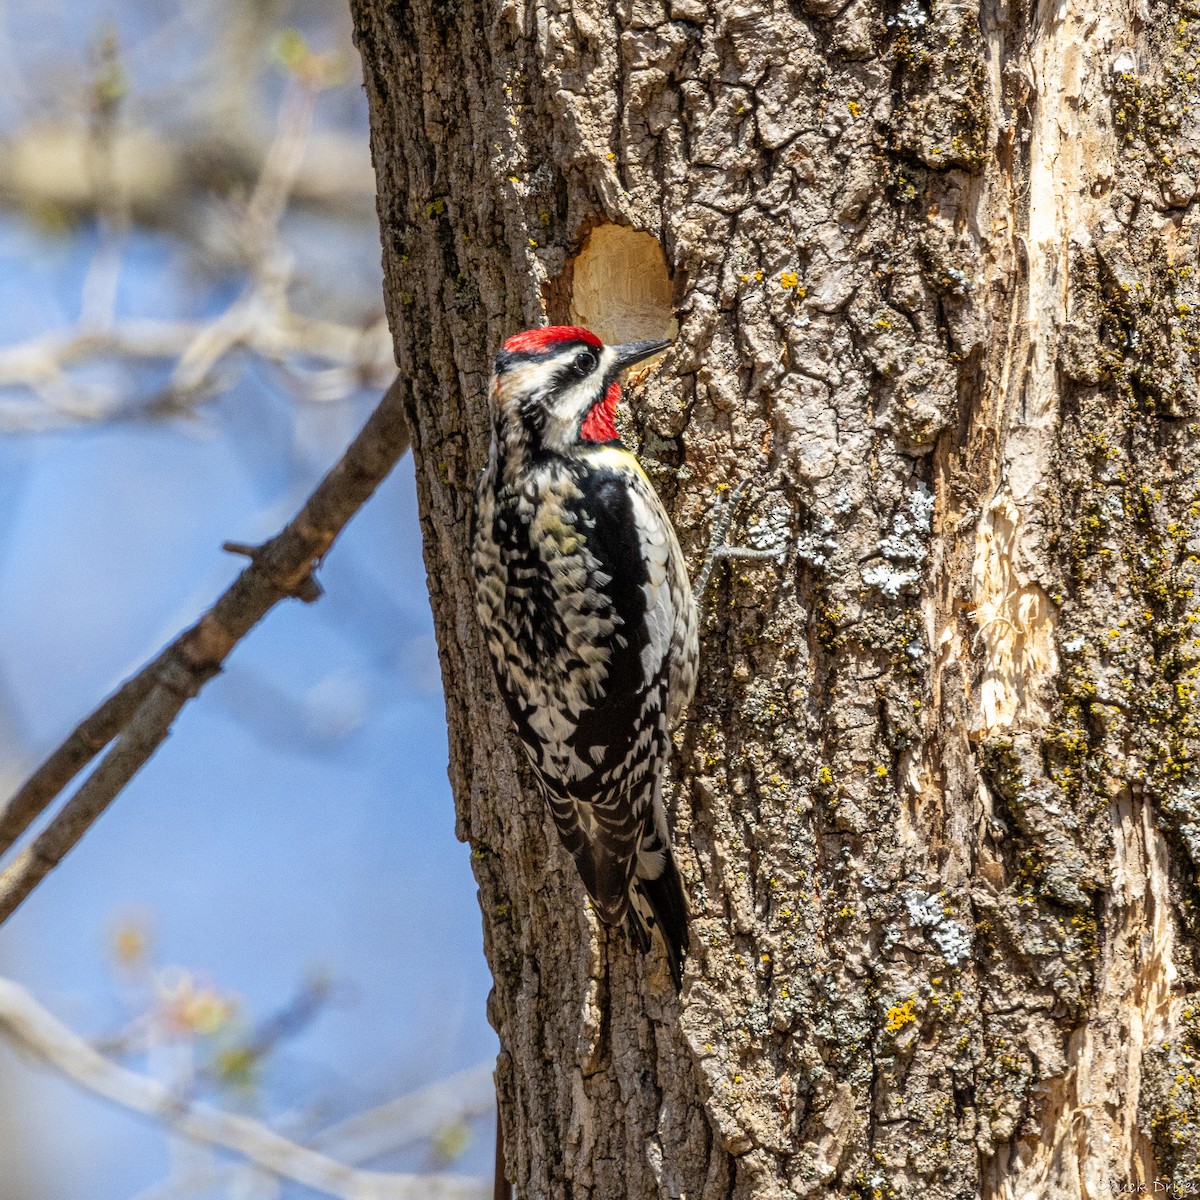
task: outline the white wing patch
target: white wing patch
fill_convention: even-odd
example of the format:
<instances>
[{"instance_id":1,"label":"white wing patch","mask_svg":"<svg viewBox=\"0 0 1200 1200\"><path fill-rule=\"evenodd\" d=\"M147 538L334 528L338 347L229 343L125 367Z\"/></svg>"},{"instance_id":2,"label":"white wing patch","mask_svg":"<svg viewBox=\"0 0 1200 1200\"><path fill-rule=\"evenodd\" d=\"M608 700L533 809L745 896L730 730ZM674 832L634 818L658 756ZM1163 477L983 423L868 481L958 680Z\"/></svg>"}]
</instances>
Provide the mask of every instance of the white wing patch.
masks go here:
<instances>
[{"instance_id":1,"label":"white wing patch","mask_svg":"<svg viewBox=\"0 0 1200 1200\"><path fill-rule=\"evenodd\" d=\"M665 517L659 518L640 488L634 487L629 489L634 521L648 577L642 588L645 599L645 618L648 641L641 654L643 677L648 681L658 675L669 652L676 614L668 578L670 561L670 547L667 540Z\"/></svg>"},{"instance_id":2,"label":"white wing patch","mask_svg":"<svg viewBox=\"0 0 1200 1200\"><path fill-rule=\"evenodd\" d=\"M643 557L648 569L648 578L643 588L646 599L646 619L649 641L642 654L643 670L648 681L659 671L665 659L669 659L670 673L667 702L668 727L674 726L690 701L695 688L698 663L698 618L681 549L658 495L639 467L629 489Z\"/></svg>"}]
</instances>

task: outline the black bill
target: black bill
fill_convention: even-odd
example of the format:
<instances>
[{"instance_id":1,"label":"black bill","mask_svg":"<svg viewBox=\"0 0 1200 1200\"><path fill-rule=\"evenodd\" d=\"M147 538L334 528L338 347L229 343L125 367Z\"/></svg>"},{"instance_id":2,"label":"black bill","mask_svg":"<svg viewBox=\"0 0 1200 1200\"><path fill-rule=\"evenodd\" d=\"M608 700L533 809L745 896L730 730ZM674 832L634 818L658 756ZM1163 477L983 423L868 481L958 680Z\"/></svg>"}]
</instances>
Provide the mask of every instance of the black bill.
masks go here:
<instances>
[{"instance_id":1,"label":"black bill","mask_svg":"<svg viewBox=\"0 0 1200 1200\"><path fill-rule=\"evenodd\" d=\"M620 371L635 365L663 351L671 345L671 340L655 340L626 343L612 347L616 355L616 369Z\"/></svg>"}]
</instances>

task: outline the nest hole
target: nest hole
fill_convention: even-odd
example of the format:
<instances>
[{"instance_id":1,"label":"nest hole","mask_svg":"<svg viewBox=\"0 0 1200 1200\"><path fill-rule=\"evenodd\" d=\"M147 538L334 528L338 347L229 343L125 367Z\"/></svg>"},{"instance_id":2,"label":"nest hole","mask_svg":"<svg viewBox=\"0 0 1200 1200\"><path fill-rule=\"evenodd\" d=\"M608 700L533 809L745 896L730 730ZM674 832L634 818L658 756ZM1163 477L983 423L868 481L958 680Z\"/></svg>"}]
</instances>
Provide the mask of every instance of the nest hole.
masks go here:
<instances>
[{"instance_id":1,"label":"nest hole","mask_svg":"<svg viewBox=\"0 0 1200 1200\"><path fill-rule=\"evenodd\" d=\"M606 343L676 337L679 328L672 309L672 282L660 244L651 234L612 224L603 224L591 230L579 255L570 264L571 293L570 321L593 331Z\"/></svg>"}]
</instances>

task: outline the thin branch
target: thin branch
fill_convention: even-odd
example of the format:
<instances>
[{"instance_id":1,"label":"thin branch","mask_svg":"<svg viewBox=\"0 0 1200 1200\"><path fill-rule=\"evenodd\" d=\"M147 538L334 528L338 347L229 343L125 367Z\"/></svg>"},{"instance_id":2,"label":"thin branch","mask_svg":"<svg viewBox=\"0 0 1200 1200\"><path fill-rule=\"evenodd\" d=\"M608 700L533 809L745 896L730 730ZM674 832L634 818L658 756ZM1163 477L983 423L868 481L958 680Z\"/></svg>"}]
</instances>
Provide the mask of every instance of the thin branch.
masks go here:
<instances>
[{"instance_id":1,"label":"thin branch","mask_svg":"<svg viewBox=\"0 0 1200 1200\"><path fill-rule=\"evenodd\" d=\"M22 431L69 421L96 421L109 418L130 407L113 395L75 383L66 368L107 359L179 362L169 387L178 406L203 394L217 370L235 351L259 356L286 373L300 372L298 364L314 359L324 363L326 372L336 372L337 388L324 387L320 399L340 399L364 384L380 381L394 369L386 323L380 320L365 328L308 317L291 310L284 294L273 288L275 295L253 290L234 301L221 316L205 322L123 318L103 330L78 327L53 332L21 344L0 348L0 389L25 388L39 397L50 410L28 400L0 399L0 427Z\"/></svg>"},{"instance_id":2,"label":"thin branch","mask_svg":"<svg viewBox=\"0 0 1200 1200\"><path fill-rule=\"evenodd\" d=\"M287 87L279 114L276 134L266 154L256 187L247 207L244 233L246 257L252 262L265 253L269 253L276 240L279 225L295 187L309 141L317 89L292 80Z\"/></svg>"},{"instance_id":3,"label":"thin branch","mask_svg":"<svg viewBox=\"0 0 1200 1200\"><path fill-rule=\"evenodd\" d=\"M440 1128L457 1121L491 1112L496 1104L492 1063L486 1061L413 1092L393 1099L324 1128L307 1140L315 1148L355 1163L367 1162L417 1141L432 1137Z\"/></svg>"},{"instance_id":4,"label":"thin branch","mask_svg":"<svg viewBox=\"0 0 1200 1200\"><path fill-rule=\"evenodd\" d=\"M112 800L129 782L167 736L175 717L185 702L197 693L204 680L199 673L177 671L178 678L168 685L163 672L125 731L91 776L55 817L51 823L0 875L0 922L7 918L23 900L81 838Z\"/></svg>"},{"instance_id":5,"label":"thin branch","mask_svg":"<svg viewBox=\"0 0 1200 1200\"><path fill-rule=\"evenodd\" d=\"M85 767L133 718L153 687L157 671L168 657L164 653L126 683L80 723L18 790L0 811L0 856L4 855L29 826Z\"/></svg>"},{"instance_id":6,"label":"thin branch","mask_svg":"<svg viewBox=\"0 0 1200 1200\"><path fill-rule=\"evenodd\" d=\"M0 875L0 924L74 845L168 735L176 714L219 670L234 646L281 600L288 596L315 599L313 572L347 522L369 498L409 446L408 426L403 410L406 389L397 378L336 466L326 475L292 521L280 533L252 552L251 562L206 614L81 724L20 789L0 816L0 829L18 835L43 811L107 742L119 738L90 777L40 836ZM13 843L0 841L0 854Z\"/></svg>"},{"instance_id":7,"label":"thin branch","mask_svg":"<svg viewBox=\"0 0 1200 1200\"><path fill-rule=\"evenodd\" d=\"M345 1200L488 1200L490 1184L473 1178L442 1175L417 1176L365 1171L347 1165L283 1137L259 1121L201 1104L182 1102L166 1085L113 1063L39 1005L29 993L10 980L0 979L0 1032L84 1087L130 1110L151 1117L170 1130L192 1140L235 1153L278 1176Z\"/></svg>"},{"instance_id":8,"label":"thin branch","mask_svg":"<svg viewBox=\"0 0 1200 1200\"><path fill-rule=\"evenodd\" d=\"M492 1061L484 1061L456 1074L353 1115L300 1139L306 1146L352 1165L359 1165L428 1139L447 1125L487 1114L496 1108ZM210 1192L229 1188L249 1169L242 1165L218 1164L182 1179L170 1178L139 1194L134 1200L182 1200L183 1196L199 1191ZM510 1191L504 1200L512 1200Z\"/></svg>"}]
</instances>

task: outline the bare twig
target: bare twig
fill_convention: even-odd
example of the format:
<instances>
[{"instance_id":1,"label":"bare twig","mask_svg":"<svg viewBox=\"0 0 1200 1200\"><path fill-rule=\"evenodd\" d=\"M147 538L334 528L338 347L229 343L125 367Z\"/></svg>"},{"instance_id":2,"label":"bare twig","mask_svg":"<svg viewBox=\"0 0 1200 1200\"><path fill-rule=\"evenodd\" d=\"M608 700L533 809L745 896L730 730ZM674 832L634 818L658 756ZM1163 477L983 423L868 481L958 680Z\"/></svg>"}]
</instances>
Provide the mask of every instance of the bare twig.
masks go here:
<instances>
[{"instance_id":1,"label":"bare twig","mask_svg":"<svg viewBox=\"0 0 1200 1200\"><path fill-rule=\"evenodd\" d=\"M383 320L363 329L293 313L283 295L270 297L253 290L237 300L220 317L208 322L148 320L125 318L102 330L77 328L57 331L21 344L0 348L0 388L27 388L44 402L0 400L0 428L31 429L74 421L98 421L120 415L129 405L114 393L74 385L67 371L71 366L104 359L178 361L179 367L169 386L180 402L201 394L218 367L238 350L261 357L292 377L301 377L299 363L310 358L326 363L325 371L311 373L322 380L321 388L308 393L319 399L343 398L360 386L383 382L394 371L389 333Z\"/></svg>"},{"instance_id":2,"label":"bare twig","mask_svg":"<svg viewBox=\"0 0 1200 1200\"><path fill-rule=\"evenodd\" d=\"M309 139L317 90L293 79L289 84L279 114L276 134L266 154L256 187L247 207L244 233L246 256L251 261L271 248L276 238L279 224L294 191Z\"/></svg>"},{"instance_id":3,"label":"bare twig","mask_svg":"<svg viewBox=\"0 0 1200 1200\"><path fill-rule=\"evenodd\" d=\"M0 812L0 856L7 852L28 827L105 746L129 723L152 689L157 671L167 657L166 652L126 683L80 723L16 792Z\"/></svg>"},{"instance_id":4,"label":"bare twig","mask_svg":"<svg viewBox=\"0 0 1200 1200\"><path fill-rule=\"evenodd\" d=\"M21 832L57 796L108 741L119 738L90 777L39 837L0 875L0 922L4 921L85 832L167 736L176 714L220 669L231 650L276 603L288 596L313 599L311 574L347 522L365 502L408 447L409 435L403 405L406 389L397 378L338 463L320 483L299 512L281 532L253 552L251 562L207 613L82 723L21 788L0 817L0 829ZM0 854L12 843L0 843Z\"/></svg>"},{"instance_id":5,"label":"bare twig","mask_svg":"<svg viewBox=\"0 0 1200 1200\"><path fill-rule=\"evenodd\" d=\"M487 1181L447 1175L415 1176L359 1170L286 1138L259 1121L201 1104L184 1102L164 1084L127 1069L104 1057L37 1003L31 995L12 981L0 979L0 1033L86 1088L132 1111L151 1117L170 1130L192 1140L231 1151L275 1175L345 1200L487 1200L492 1190Z\"/></svg>"},{"instance_id":6,"label":"bare twig","mask_svg":"<svg viewBox=\"0 0 1200 1200\"><path fill-rule=\"evenodd\" d=\"M89 120L86 164L95 194L100 198L97 216L99 243L82 286L79 324L81 328L102 329L110 327L114 319L124 248L130 225L128 198L116 163L115 148L120 131L123 104L127 91L117 36L111 26L99 38L93 48L93 70L88 93Z\"/></svg>"},{"instance_id":7,"label":"bare twig","mask_svg":"<svg viewBox=\"0 0 1200 1200\"><path fill-rule=\"evenodd\" d=\"M359 1165L429 1139L447 1125L491 1112L495 1106L492 1062L485 1061L456 1074L353 1115L300 1139L306 1146L352 1165ZM173 1177L140 1194L134 1200L179 1200L195 1192L215 1193L219 1190L231 1190L251 1168L221 1162L183 1178ZM511 1200L511 1190L504 1197Z\"/></svg>"}]
</instances>

